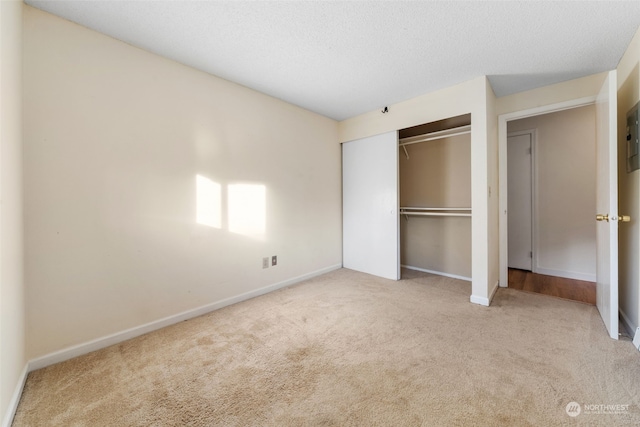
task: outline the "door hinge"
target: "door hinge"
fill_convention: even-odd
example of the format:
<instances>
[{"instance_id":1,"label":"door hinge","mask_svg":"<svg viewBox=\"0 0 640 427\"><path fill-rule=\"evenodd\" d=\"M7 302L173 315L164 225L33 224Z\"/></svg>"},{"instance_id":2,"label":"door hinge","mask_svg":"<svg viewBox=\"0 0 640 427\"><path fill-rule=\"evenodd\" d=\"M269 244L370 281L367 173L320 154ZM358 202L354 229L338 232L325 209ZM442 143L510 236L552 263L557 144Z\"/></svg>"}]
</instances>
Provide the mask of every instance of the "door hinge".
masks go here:
<instances>
[{"instance_id":1,"label":"door hinge","mask_svg":"<svg viewBox=\"0 0 640 427\"><path fill-rule=\"evenodd\" d=\"M529 252L529 257L532 258L533 254L532 252Z\"/></svg>"}]
</instances>

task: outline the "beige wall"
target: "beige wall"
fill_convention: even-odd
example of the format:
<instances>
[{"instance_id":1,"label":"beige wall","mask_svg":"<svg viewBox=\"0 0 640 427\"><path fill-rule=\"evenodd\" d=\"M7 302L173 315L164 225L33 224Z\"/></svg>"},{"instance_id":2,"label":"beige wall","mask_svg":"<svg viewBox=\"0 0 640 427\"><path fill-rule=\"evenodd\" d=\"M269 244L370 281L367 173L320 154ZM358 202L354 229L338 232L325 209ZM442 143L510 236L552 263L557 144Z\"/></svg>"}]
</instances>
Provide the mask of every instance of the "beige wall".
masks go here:
<instances>
[{"instance_id":1,"label":"beige wall","mask_svg":"<svg viewBox=\"0 0 640 427\"><path fill-rule=\"evenodd\" d=\"M399 152L400 198L400 206L419 207L471 207L471 172L470 139L469 135L459 135L405 146L410 158L405 155L403 148Z\"/></svg>"},{"instance_id":2,"label":"beige wall","mask_svg":"<svg viewBox=\"0 0 640 427\"><path fill-rule=\"evenodd\" d=\"M617 68L618 94L618 129L619 179L619 213L631 216L632 220L628 223L620 223L619 240L619 278L619 302L624 325L633 332L640 324L640 277L639 273L640 257L640 170L627 174L626 170L626 114L640 99L640 28L632 40Z\"/></svg>"},{"instance_id":3,"label":"beige wall","mask_svg":"<svg viewBox=\"0 0 640 427\"><path fill-rule=\"evenodd\" d=\"M0 1L0 198L1 202L0 207L0 419L6 424L11 416L14 392L21 387L21 375L26 363L25 353L24 302L22 247L22 214L21 153L22 148L21 77L22 1Z\"/></svg>"},{"instance_id":4,"label":"beige wall","mask_svg":"<svg viewBox=\"0 0 640 427\"><path fill-rule=\"evenodd\" d=\"M399 155L400 189L400 207L471 207L471 151L469 135L461 135L406 146L409 159L401 148ZM464 277L471 277L471 218L426 217L414 216L407 218L401 216L401 231L400 235L401 251L401 264L409 266Z\"/></svg>"},{"instance_id":5,"label":"beige wall","mask_svg":"<svg viewBox=\"0 0 640 427\"><path fill-rule=\"evenodd\" d=\"M585 77L514 94L496 99L496 114L499 115L526 110L543 106L561 103L578 99L597 96L607 74L606 72L587 76Z\"/></svg>"},{"instance_id":6,"label":"beige wall","mask_svg":"<svg viewBox=\"0 0 640 427\"><path fill-rule=\"evenodd\" d=\"M495 98L486 77L482 76L469 81L444 89L423 95L389 106L389 113L383 114L377 110L343 121L339 123L339 141L344 142L470 113L471 113L471 134L472 218L472 301L482 304L488 304L491 295L497 284L498 276L497 218L491 220L488 216L497 214L498 199L497 184L497 171L489 171L489 162L497 162L497 144L495 107Z\"/></svg>"},{"instance_id":7,"label":"beige wall","mask_svg":"<svg viewBox=\"0 0 640 427\"><path fill-rule=\"evenodd\" d=\"M24 35L25 189L25 266L28 313L28 356L32 358L285 281L341 265L341 165L336 122L294 106L146 52L35 9L26 6ZM196 174L211 180L219 229L196 223ZM262 258L278 254L278 266L262 270Z\"/></svg>"},{"instance_id":8,"label":"beige wall","mask_svg":"<svg viewBox=\"0 0 640 427\"><path fill-rule=\"evenodd\" d=\"M537 136L535 151L535 169L534 174L537 204L534 208L536 252L534 271L545 274L595 281L596 247L596 225L594 218L596 207L595 156L595 105L590 105L582 107L508 122L508 132L536 129Z\"/></svg>"},{"instance_id":9,"label":"beige wall","mask_svg":"<svg viewBox=\"0 0 640 427\"><path fill-rule=\"evenodd\" d=\"M472 121L474 120L473 113L485 115L486 84L488 84L486 77L482 76L447 88L421 95L399 103L388 106L389 112L384 115L379 109L342 121L338 125L340 143L432 122L465 114L472 113ZM472 125L472 138L475 133ZM475 134L479 140L480 135ZM480 117L475 117L476 122Z\"/></svg>"},{"instance_id":10,"label":"beige wall","mask_svg":"<svg viewBox=\"0 0 640 427\"><path fill-rule=\"evenodd\" d=\"M401 216L400 229L401 261L402 265L466 279L470 279L472 275L471 229L471 219L467 217L431 217L409 216L408 220Z\"/></svg>"}]
</instances>

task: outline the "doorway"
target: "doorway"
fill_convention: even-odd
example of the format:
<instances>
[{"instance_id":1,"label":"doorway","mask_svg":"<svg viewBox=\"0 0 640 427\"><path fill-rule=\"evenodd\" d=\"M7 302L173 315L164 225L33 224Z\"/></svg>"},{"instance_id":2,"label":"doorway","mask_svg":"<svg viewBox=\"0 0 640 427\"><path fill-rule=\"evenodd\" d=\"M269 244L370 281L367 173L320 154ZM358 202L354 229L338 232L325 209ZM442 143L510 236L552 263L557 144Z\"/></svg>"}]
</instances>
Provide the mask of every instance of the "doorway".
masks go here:
<instances>
[{"instance_id":1,"label":"doorway","mask_svg":"<svg viewBox=\"0 0 640 427\"><path fill-rule=\"evenodd\" d=\"M593 217L596 205L595 105L590 104L514 120L507 123L507 213L508 252L507 257L509 287L526 290L589 303L595 303L596 227Z\"/></svg>"},{"instance_id":2,"label":"doorway","mask_svg":"<svg viewBox=\"0 0 640 427\"><path fill-rule=\"evenodd\" d=\"M533 148L535 129L508 133L507 146L508 184L508 268L529 271L533 271L534 261L533 263L534 245L533 239L534 233L533 226L534 218L534 179L533 174L534 168L533 163L534 159Z\"/></svg>"}]
</instances>

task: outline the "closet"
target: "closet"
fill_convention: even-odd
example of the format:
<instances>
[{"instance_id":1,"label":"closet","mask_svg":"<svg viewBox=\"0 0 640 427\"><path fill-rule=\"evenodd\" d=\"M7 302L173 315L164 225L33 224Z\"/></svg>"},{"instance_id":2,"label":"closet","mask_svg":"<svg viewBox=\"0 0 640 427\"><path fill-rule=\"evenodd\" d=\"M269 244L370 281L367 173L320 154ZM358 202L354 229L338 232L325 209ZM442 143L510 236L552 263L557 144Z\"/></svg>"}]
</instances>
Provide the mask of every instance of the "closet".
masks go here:
<instances>
[{"instance_id":1,"label":"closet","mask_svg":"<svg viewBox=\"0 0 640 427\"><path fill-rule=\"evenodd\" d=\"M343 267L394 280L401 280L401 266L421 271L470 280L472 276L471 249L472 220L471 215L471 114L467 114L421 125L349 141L342 144L343 201Z\"/></svg>"},{"instance_id":2,"label":"closet","mask_svg":"<svg viewBox=\"0 0 640 427\"><path fill-rule=\"evenodd\" d=\"M400 130L398 134L399 202L400 230L400 262L402 267L467 280L471 280L471 122L471 115L467 114Z\"/></svg>"}]
</instances>

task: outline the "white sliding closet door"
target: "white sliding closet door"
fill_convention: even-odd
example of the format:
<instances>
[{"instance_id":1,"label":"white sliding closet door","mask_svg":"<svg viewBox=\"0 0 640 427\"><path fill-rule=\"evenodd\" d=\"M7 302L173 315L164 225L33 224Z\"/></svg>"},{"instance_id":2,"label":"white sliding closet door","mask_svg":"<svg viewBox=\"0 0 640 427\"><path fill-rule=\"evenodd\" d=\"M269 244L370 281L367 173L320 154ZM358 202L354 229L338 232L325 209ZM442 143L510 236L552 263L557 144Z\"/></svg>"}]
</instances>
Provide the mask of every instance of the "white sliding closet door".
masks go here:
<instances>
[{"instance_id":1,"label":"white sliding closet door","mask_svg":"<svg viewBox=\"0 0 640 427\"><path fill-rule=\"evenodd\" d=\"M343 267L390 279L396 280L400 279L399 248L399 223L398 206L399 200L398 187L398 137L396 131L361 139L342 144L343 156Z\"/></svg>"}]
</instances>

